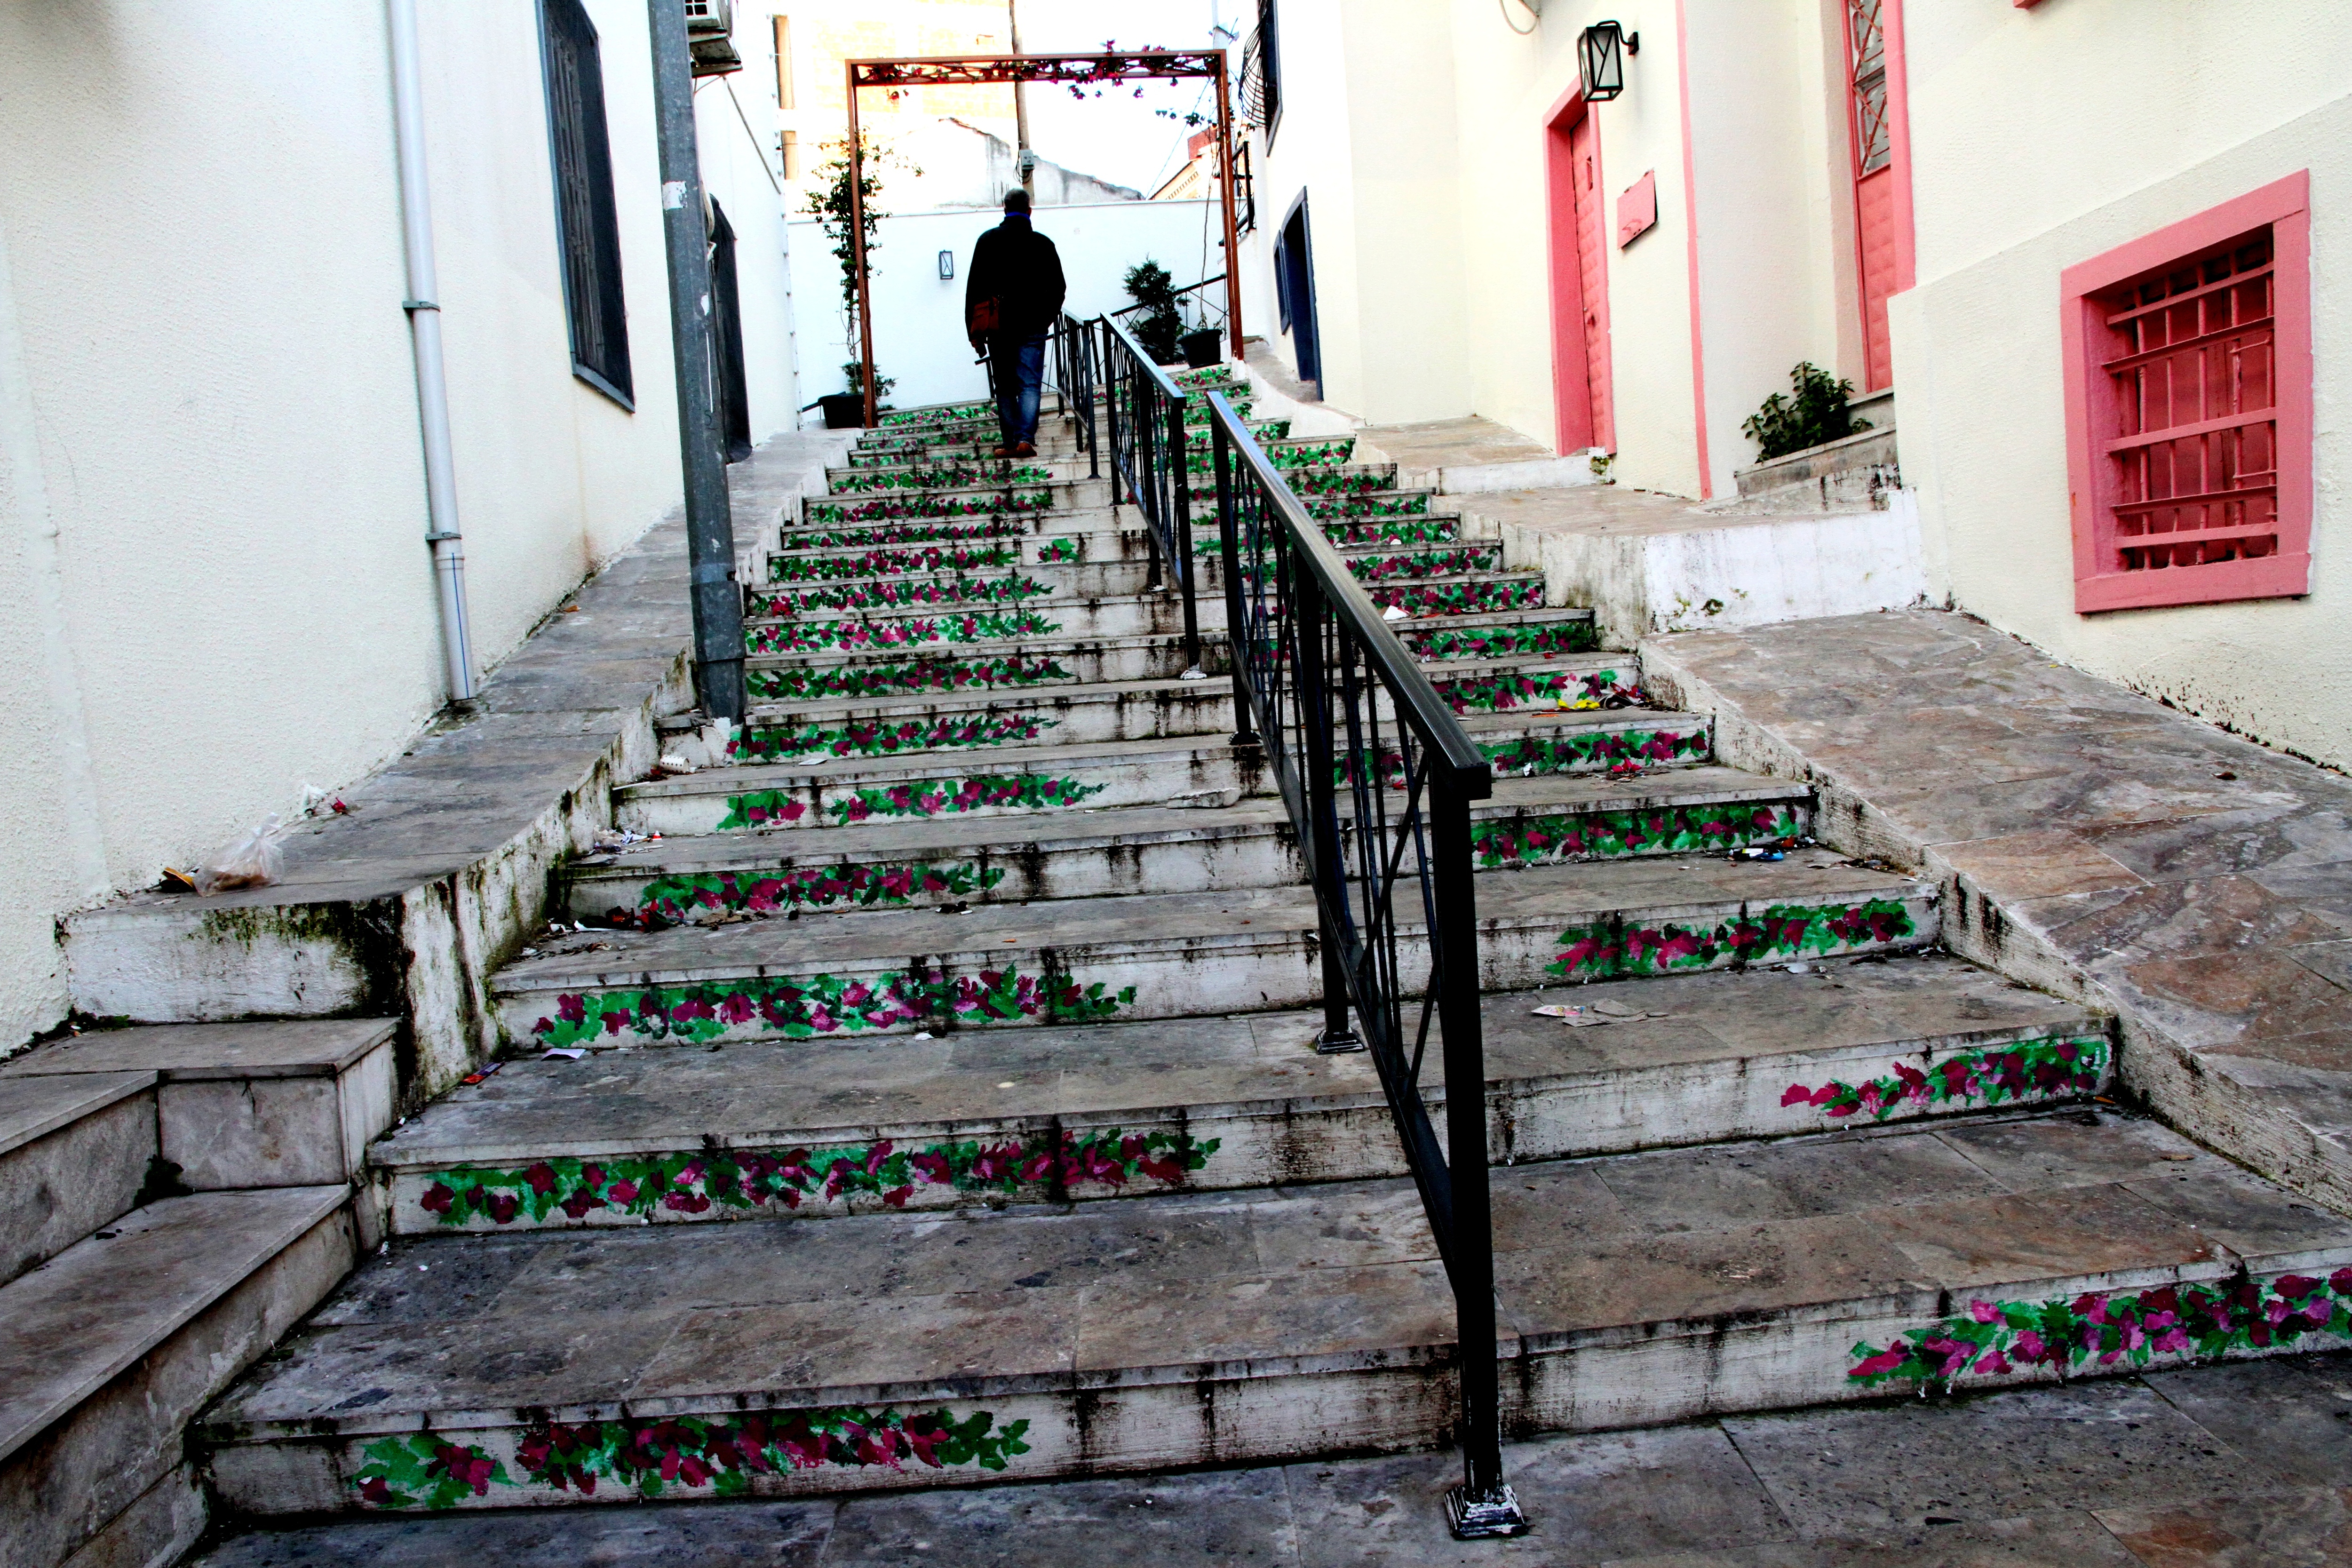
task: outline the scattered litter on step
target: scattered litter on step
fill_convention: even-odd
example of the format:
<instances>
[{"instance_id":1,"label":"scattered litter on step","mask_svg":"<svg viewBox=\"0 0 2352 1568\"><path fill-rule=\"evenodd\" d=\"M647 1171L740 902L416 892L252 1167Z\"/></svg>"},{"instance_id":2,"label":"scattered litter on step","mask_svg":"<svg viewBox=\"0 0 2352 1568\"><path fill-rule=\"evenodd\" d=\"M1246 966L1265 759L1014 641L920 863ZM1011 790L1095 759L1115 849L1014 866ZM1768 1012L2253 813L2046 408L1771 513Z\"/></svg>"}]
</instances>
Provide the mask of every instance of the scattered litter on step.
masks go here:
<instances>
[{"instance_id":1,"label":"scattered litter on step","mask_svg":"<svg viewBox=\"0 0 2352 1568\"><path fill-rule=\"evenodd\" d=\"M1589 1013L1583 1008L1556 1005L1545 1005L1533 1009L1534 1015L1557 1018L1569 1027L1586 1027L1605 1025L1613 1020Z\"/></svg>"},{"instance_id":2,"label":"scattered litter on step","mask_svg":"<svg viewBox=\"0 0 2352 1568\"><path fill-rule=\"evenodd\" d=\"M658 840L659 835L639 834L632 831L610 828L598 830L592 841L592 847L598 851L613 851L625 848L635 845Z\"/></svg>"},{"instance_id":3,"label":"scattered litter on step","mask_svg":"<svg viewBox=\"0 0 2352 1568\"><path fill-rule=\"evenodd\" d=\"M460 1080L462 1084L472 1085L480 1083L499 1071L503 1065L503 1061L492 1061L478 1071L465 1076Z\"/></svg>"},{"instance_id":4,"label":"scattered litter on step","mask_svg":"<svg viewBox=\"0 0 2352 1568\"><path fill-rule=\"evenodd\" d=\"M196 891L194 873L190 873L167 866L163 870L158 890L166 892Z\"/></svg>"},{"instance_id":5,"label":"scattered litter on step","mask_svg":"<svg viewBox=\"0 0 2352 1568\"><path fill-rule=\"evenodd\" d=\"M947 916L967 912L969 906L966 902L958 902L945 903L938 906L938 912Z\"/></svg>"},{"instance_id":6,"label":"scattered litter on step","mask_svg":"<svg viewBox=\"0 0 2352 1568\"><path fill-rule=\"evenodd\" d=\"M2221 771L2216 773L2214 776L2220 780L2233 781L2238 777L2233 771Z\"/></svg>"},{"instance_id":7,"label":"scattered litter on step","mask_svg":"<svg viewBox=\"0 0 2352 1568\"><path fill-rule=\"evenodd\" d=\"M1752 847L1731 851L1729 858L1735 860L1780 862L1785 858L1785 851L1776 847Z\"/></svg>"},{"instance_id":8,"label":"scattered litter on step","mask_svg":"<svg viewBox=\"0 0 2352 1568\"><path fill-rule=\"evenodd\" d=\"M573 931L585 931L589 928L583 922L575 921L572 926Z\"/></svg>"},{"instance_id":9,"label":"scattered litter on step","mask_svg":"<svg viewBox=\"0 0 2352 1568\"><path fill-rule=\"evenodd\" d=\"M916 1040L928 1040L933 1037L929 1031L921 1031L912 1035L910 1038Z\"/></svg>"},{"instance_id":10,"label":"scattered litter on step","mask_svg":"<svg viewBox=\"0 0 2352 1568\"><path fill-rule=\"evenodd\" d=\"M583 1047L550 1047L541 1059L560 1059L575 1061L581 1059L586 1053Z\"/></svg>"},{"instance_id":11,"label":"scattered litter on step","mask_svg":"<svg viewBox=\"0 0 2352 1568\"><path fill-rule=\"evenodd\" d=\"M1009 1089L1016 1087L1016 1080L1007 1080L997 1083L996 1087L1001 1089Z\"/></svg>"},{"instance_id":12,"label":"scattered litter on step","mask_svg":"<svg viewBox=\"0 0 2352 1568\"><path fill-rule=\"evenodd\" d=\"M2170 1152L2162 1153L2158 1157L2164 1161L2179 1163L2190 1162L2198 1158L2196 1152Z\"/></svg>"},{"instance_id":13,"label":"scattered litter on step","mask_svg":"<svg viewBox=\"0 0 2352 1568\"><path fill-rule=\"evenodd\" d=\"M658 760L658 766L673 773L689 774L698 771L698 766L676 752L668 752L661 755Z\"/></svg>"},{"instance_id":14,"label":"scattered litter on step","mask_svg":"<svg viewBox=\"0 0 2352 1568\"><path fill-rule=\"evenodd\" d=\"M1791 963L1785 966L1787 972L1792 973L1802 974L1812 973L1814 968L1812 964L1806 963Z\"/></svg>"},{"instance_id":15,"label":"scattered litter on step","mask_svg":"<svg viewBox=\"0 0 2352 1568\"><path fill-rule=\"evenodd\" d=\"M1405 620L1411 618L1408 613L1399 606L1391 605L1383 610L1382 618L1384 622L1391 622Z\"/></svg>"},{"instance_id":16,"label":"scattered litter on step","mask_svg":"<svg viewBox=\"0 0 2352 1568\"><path fill-rule=\"evenodd\" d=\"M1194 666L1182 672L1179 679L1185 681L1204 680L1208 679L1207 671L1198 666Z\"/></svg>"},{"instance_id":17,"label":"scattered litter on step","mask_svg":"<svg viewBox=\"0 0 2352 1568\"><path fill-rule=\"evenodd\" d=\"M194 873L190 881L201 896L234 889L266 886L278 880L282 873L283 819L274 812L258 826L236 844L219 862Z\"/></svg>"},{"instance_id":18,"label":"scattered litter on step","mask_svg":"<svg viewBox=\"0 0 2352 1568\"><path fill-rule=\"evenodd\" d=\"M1648 1010L1612 1000L1601 1000L1591 1005L1592 1012L1612 1021L1628 1022L1667 1018L1672 1016L1663 1011Z\"/></svg>"},{"instance_id":19,"label":"scattered litter on step","mask_svg":"<svg viewBox=\"0 0 2352 1568\"><path fill-rule=\"evenodd\" d=\"M520 956L528 958L539 956L539 950L532 947L526 947L520 950Z\"/></svg>"}]
</instances>

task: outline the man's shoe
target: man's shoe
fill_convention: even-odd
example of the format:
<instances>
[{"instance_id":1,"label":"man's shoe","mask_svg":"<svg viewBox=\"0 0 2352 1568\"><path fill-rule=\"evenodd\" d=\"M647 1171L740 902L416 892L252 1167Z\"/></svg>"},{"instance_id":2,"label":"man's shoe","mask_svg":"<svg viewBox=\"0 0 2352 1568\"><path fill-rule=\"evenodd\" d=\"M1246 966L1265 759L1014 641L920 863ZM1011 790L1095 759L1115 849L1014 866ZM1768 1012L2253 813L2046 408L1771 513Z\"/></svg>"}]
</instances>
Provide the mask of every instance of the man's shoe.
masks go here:
<instances>
[{"instance_id":1,"label":"man's shoe","mask_svg":"<svg viewBox=\"0 0 2352 1568\"><path fill-rule=\"evenodd\" d=\"M1029 458L1035 456L1035 448L1033 443L1023 442L1012 449L1011 456L1018 458Z\"/></svg>"},{"instance_id":2,"label":"man's shoe","mask_svg":"<svg viewBox=\"0 0 2352 1568\"><path fill-rule=\"evenodd\" d=\"M992 449L991 456L1000 458L1011 457L1016 455L1016 449L1003 445L998 445Z\"/></svg>"}]
</instances>

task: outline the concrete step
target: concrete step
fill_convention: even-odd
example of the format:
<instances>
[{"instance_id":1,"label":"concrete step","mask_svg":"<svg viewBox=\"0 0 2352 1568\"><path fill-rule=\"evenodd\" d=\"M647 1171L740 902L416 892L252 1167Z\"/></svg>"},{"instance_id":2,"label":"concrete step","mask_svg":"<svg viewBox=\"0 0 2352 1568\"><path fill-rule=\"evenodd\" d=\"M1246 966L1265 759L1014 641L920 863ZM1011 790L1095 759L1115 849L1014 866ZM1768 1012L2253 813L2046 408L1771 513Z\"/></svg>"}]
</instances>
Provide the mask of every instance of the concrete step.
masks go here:
<instances>
[{"instance_id":1,"label":"concrete step","mask_svg":"<svg viewBox=\"0 0 2352 1568\"><path fill-rule=\"evenodd\" d=\"M1307 1006L1322 995L1314 898L1304 887L1088 898L1032 904L979 902L954 915L935 909L835 911L819 920L768 920L651 931L592 931L555 936L493 977L493 1004L506 1037L518 1047L823 1037L1177 1017ZM1848 866L1674 858L1534 866L1477 885L1482 989L1505 989L1922 947L1938 934L1937 891L1932 885ZM1428 941L1419 908L1396 910L1399 984L1413 993L1425 982Z\"/></svg>"},{"instance_id":2,"label":"concrete step","mask_svg":"<svg viewBox=\"0 0 2352 1568\"><path fill-rule=\"evenodd\" d=\"M977 647L754 656L746 661L748 692L754 703L976 689L1004 690L1069 684L1170 679L1180 676L1189 664L1181 635L1160 633L1118 637L1003 640ZM1223 637L1221 632L1203 640L1203 658L1213 669L1223 669Z\"/></svg>"},{"instance_id":3,"label":"concrete step","mask_svg":"<svg viewBox=\"0 0 2352 1568\"><path fill-rule=\"evenodd\" d=\"M747 594L746 648L751 653L853 653L1060 637L1090 640L1180 633L1182 623L1181 601L1162 592L1088 599L1055 595L1049 587L1024 576L946 584L939 605L925 605L916 595L926 584L860 584L849 595L829 590L754 590ZM1518 609L1441 615L1387 623L1410 650L1423 659L1557 655L1589 651L1598 647L1598 635L1590 608L1535 605ZM1202 631L1222 634L1224 607L1220 595L1196 604ZM955 596L968 589L975 595L969 602Z\"/></svg>"},{"instance_id":4,"label":"concrete step","mask_svg":"<svg viewBox=\"0 0 2352 1568\"><path fill-rule=\"evenodd\" d=\"M1111 483L1107 478L967 482L916 488L901 484L877 494L835 493L801 498L797 519L787 510L787 533L795 522L805 528L918 519L1014 516L1107 509L1112 504Z\"/></svg>"},{"instance_id":5,"label":"concrete step","mask_svg":"<svg viewBox=\"0 0 2352 1568\"><path fill-rule=\"evenodd\" d=\"M627 831L666 835L863 822L877 811L931 815L1202 801L1224 803L1256 790L1263 760L1255 746L1239 754L1213 726L1191 737L1060 743L1058 710L1008 699L960 713L940 709L929 719L895 715L845 721L824 749L787 762L726 766L622 786L614 792L615 824ZM1502 778L1578 773L1635 773L1648 767L1690 765L1708 760L1712 746L1706 721L1696 716L1647 710L1587 711L1521 708L1502 712L1465 712L1463 725ZM1180 699L1197 717L1212 700L1213 680L1169 683L1198 695ZM777 744L803 742L807 730L778 731ZM1150 766L1171 770L1156 780L1137 771ZM745 732L751 746L769 744L755 729Z\"/></svg>"},{"instance_id":6,"label":"concrete step","mask_svg":"<svg viewBox=\"0 0 2352 1568\"><path fill-rule=\"evenodd\" d=\"M1173 1189L1220 1190L1408 1175L1370 1058L1315 1054L1320 1011L846 1042L815 1054L755 1041L682 1055L620 1047L572 1060L524 1061L436 1105L377 1145L371 1157L397 1234L678 1223L1129 1197ZM1684 976L1486 996L1484 1008L1490 1161L1502 1163L1820 1131L1855 1117L1865 1126L2084 1098L2103 1087L2111 1055L2105 1019L1948 958L1913 956ZM1621 1024L1570 1027L1533 1008L1618 1006L1636 1016ZM1433 1104L1444 1102L1444 1072L1435 1044L1423 1076Z\"/></svg>"},{"instance_id":7,"label":"concrete step","mask_svg":"<svg viewBox=\"0 0 2352 1568\"><path fill-rule=\"evenodd\" d=\"M203 1528L203 1504L184 1468L184 1429L202 1407L287 1332L352 1267L355 1255L348 1184L168 1197L132 1210L0 1289L0 1511L9 1521L0 1559L13 1564L57 1564L79 1551L84 1563L173 1562Z\"/></svg>"},{"instance_id":8,"label":"concrete step","mask_svg":"<svg viewBox=\"0 0 2352 1568\"><path fill-rule=\"evenodd\" d=\"M1139 805L1054 814L866 823L855 833L719 834L671 837L574 862L565 872L561 908L569 919L603 924L697 921L734 913L1081 898L1115 894L1202 891L1297 884L1305 875L1285 808L1277 799L1255 798L1216 809ZM1564 774L1506 781L1474 808L1473 851L1481 870L1570 860L1730 849L1800 837L1811 827L1808 790L1723 768L1667 769L1629 784Z\"/></svg>"},{"instance_id":9,"label":"concrete step","mask_svg":"<svg viewBox=\"0 0 2352 1568\"><path fill-rule=\"evenodd\" d=\"M827 493L841 495L879 495L903 489L922 489L936 487L989 487L1086 477L1086 458L1076 458L1076 474L1065 471L1074 465L1067 459L985 459L933 466L909 465L830 466L825 469Z\"/></svg>"},{"instance_id":10,"label":"concrete step","mask_svg":"<svg viewBox=\"0 0 2352 1568\"><path fill-rule=\"evenodd\" d=\"M398 1087L394 1020L361 1018L188 1025L94 1031L35 1048L0 1066L0 1097L143 1079L152 1127L145 1139L169 1165L169 1181L195 1191L324 1185L346 1182L359 1170L365 1148L394 1119ZM145 1161L126 1159L123 1168L143 1173ZM68 1179L79 1184L86 1173L75 1170Z\"/></svg>"},{"instance_id":11,"label":"concrete step","mask_svg":"<svg viewBox=\"0 0 2352 1568\"><path fill-rule=\"evenodd\" d=\"M53 1077L0 1077L0 1285L37 1267L131 1209L138 1201L158 1151L153 1072L126 1071Z\"/></svg>"},{"instance_id":12,"label":"concrete step","mask_svg":"<svg viewBox=\"0 0 2352 1568\"><path fill-rule=\"evenodd\" d=\"M1262 752L1221 740L1022 748L999 753L937 752L901 758L730 767L620 786L614 793L615 824L628 831L665 835L814 828L880 820L991 816L1171 803L1225 805L1266 786Z\"/></svg>"},{"instance_id":13,"label":"concrete step","mask_svg":"<svg viewBox=\"0 0 2352 1568\"><path fill-rule=\"evenodd\" d=\"M223 1501L259 1514L625 1502L645 1496L779 1495L1145 1470L1437 1445L1454 1424L1453 1304L1411 1184L1385 1180L988 1212L854 1215L819 1224L695 1226L415 1240L371 1263L287 1347L211 1411L203 1434ZM1495 1225L1507 1432L1617 1427L1911 1392L1945 1373L1969 1387L2340 1342L2352 1325L2352 1226L2147 1122L2068 1111L1519 1165L1496 1175Z\"/></svg>"},{"instance_id":14,"label":"concrete step","mask_svg":"<svg viewBox=\"0 0 2352 1568\"><path fill-rule=\"evenodd\" d=\"M1097 546L1101 558L1037 564L957 567L947 563L950 554L977 563L982 555L1035 553L1039 539L991 542L983 547L940 552L936 572L922 565L929 547L858 552L828 558L773 555L769 562L817 563L805 569L817 574L853 566L871 574L864 577L822 578L745 589L746 619L755 621L799 615L807 610L851 610L880 607L1009 608L1034 600L1131 597L1149 592L1153 574L1147 536L1139 531ZM1541 572L1475 571L1415 581L1363 581L1378 559L1410 552L1365 552L1357 576L1376 606L1398 608L1405 616L1491 613L1546 607ZM1203 557L1195 608L1201 625L1222 625L1224 609L1218 563ZM1105 535L1056 535L1045 542L1112 539ZM1112 550L1136 550L1132 558L1116 558ZM1127 624L1108 635L1149 628Z\"/></svg>"},{"instance_id":15,"label":"concrete step","mask_svg":"<svg viewBox=\"0 0 2352 1568\"><path fill-rule=\"evenodd\" d=\"M828 700L754 710L731 746L739 765L975 753L1017 767L1024 749L1231 737L1237 723L1231 681L1204 679L1066 686L1006 693ZM1650 709L1592 711L1517 705L1503 711L1465 711L1463 725L1504 776L1680 765L1706 760L1711 748L1703 719ZM1393 723L1387 703L1372 709Z\"/></svg>"}]
</instances>

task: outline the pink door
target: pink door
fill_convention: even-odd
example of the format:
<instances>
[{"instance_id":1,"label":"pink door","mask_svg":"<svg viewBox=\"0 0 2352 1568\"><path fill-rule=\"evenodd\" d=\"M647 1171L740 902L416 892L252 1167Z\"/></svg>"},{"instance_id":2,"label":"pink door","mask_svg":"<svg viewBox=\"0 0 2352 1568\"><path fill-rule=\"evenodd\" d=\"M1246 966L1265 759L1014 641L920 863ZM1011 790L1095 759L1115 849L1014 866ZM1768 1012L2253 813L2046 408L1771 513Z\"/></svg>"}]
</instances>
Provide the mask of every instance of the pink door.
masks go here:
<instances>
[{"instance_id":1,"label":"pink door","mask_svg":"<svg viewBox=\"0 0 2352 1568\"><path fill-rule=\"evenodd\" d=\"M1597 135L1593 118L1580 100L1553 120L1547 131L1551 275L1558 445L1562 453L1595 447L1614 450L1606 271L1608 236Z\"/></svg>"},{"instance_id":2,"label":"pink door","mask_svg":"<svg viewBox=\"0 0 2352 1568\"><path fill-rule=\"evenodd\" d=\"M1895 182L1889 121L1883 9L1886 0L1847 0L1854 149L1854 195L1865 364L1865 390L1877 391L1892 384L1886 300L1895 290L1897 268Z\"/></svg>"}]
</instances>

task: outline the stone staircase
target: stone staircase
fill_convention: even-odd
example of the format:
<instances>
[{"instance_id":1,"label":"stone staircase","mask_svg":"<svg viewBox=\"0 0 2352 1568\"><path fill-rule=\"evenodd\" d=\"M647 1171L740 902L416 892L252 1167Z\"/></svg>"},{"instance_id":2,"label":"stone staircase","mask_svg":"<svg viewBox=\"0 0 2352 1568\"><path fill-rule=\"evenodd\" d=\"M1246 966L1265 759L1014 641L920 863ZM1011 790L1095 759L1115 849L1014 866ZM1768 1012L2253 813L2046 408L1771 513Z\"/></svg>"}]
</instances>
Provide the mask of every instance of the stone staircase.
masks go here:
<instances>
[{"instance_id":1,"label":"stone staircase","mask_svg":"<svg viewBox=\"0 0 2352 1568\"><path fill-rule=\"evenodd\" d=\"M392 1245L208 1412L199 1436L219 1499L256 1515L822 1492L1156 1468L1443 1443L1454 1414L1452 1298L1368 1059L1316 1054L1321 957L1296 842L1255 748L1236 745L1212 527L1200 529L1204 679L1185 679L1181 604L1150 581L1145 526L1050 419L1032 462L987 459L993 429L972 405L907 416L875 434L764 542L746 627L753 701L730 763L622 785L613 813L632 840L566 868L552 924L491 986L509 1059L373 1143L371 1191ZM2108 1021L1942 953L1937 889L1813 845L1811 791L1717 764L1707 719L1647 706L1636 658L1596 647L1590 611L1557 605L1431 493L1271 424L1257 432L1496 769L1475 823L1506 1415L1512 1432L1627 1426L1906 1391L1937 1379L2053 1375L2174 1354L2258 1352L2347 1323L2352 1226L2108 1102ZM1400 949L1408 979L1427 963L1425 931L1407 920Z\"/></svg>"}]
</instances>

